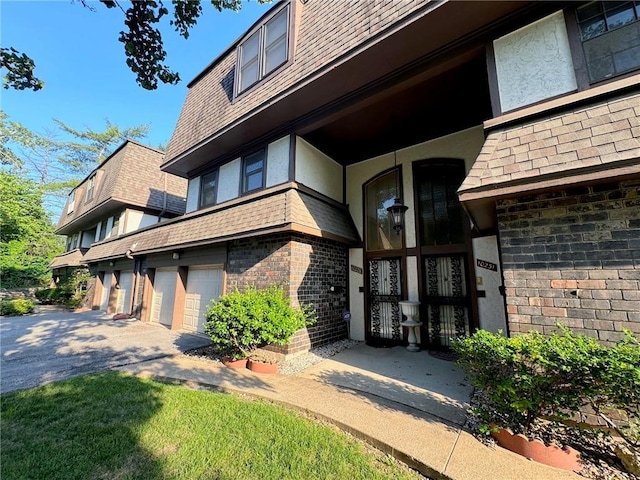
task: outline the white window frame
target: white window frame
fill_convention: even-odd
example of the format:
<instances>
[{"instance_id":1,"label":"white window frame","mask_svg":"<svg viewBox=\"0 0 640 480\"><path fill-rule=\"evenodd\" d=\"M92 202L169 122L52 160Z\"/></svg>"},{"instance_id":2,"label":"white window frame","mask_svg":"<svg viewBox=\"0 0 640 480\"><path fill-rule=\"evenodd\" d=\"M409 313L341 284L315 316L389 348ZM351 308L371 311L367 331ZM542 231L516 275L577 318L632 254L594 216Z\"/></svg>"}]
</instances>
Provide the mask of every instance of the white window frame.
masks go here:
<instances>
[{"instance_id":1,"label":"white window frame","mask_svg":"<svg viewBox=\"0 0 640 480\"><path fill-rule=\"evenodd\" d=\"M243 42L239 44L237 49L236 78L235 90L237 96L243 93L288 62L290 57L291 27L291 5L287 4L268 18L258 27L249 34ZM266 69L266 52L271 45L266 45L266 40L268 25L280 17L281 14L286 16L284 37L285 45L285 57L282 62L275 65L269 70ZM256 38L256 34L258 43L257 50L257 59L244 65L244 48L246 44ZM242 79L243 67L257 62L258 73L256 79L250 83L242 86ZM275 39L274 44L282 39L282 34Z\"/></svg>"},{"instance_id":2,"label":"white window frame","mask_svg":"<svg viewBox=\"0 0 640 480\"><path fill-rule=\"evenodd\" d=\"M93 195L95 188L96 178L96 174L94 173L89 177L88 181L86 197L86 201L89 201L93 199Z\"/></svg>"},{"instance_id":3,"label":"white window frame","mask_svg":"<svg viewBox=\"0 0 640 480\"><path fill-rule=\"evenodd\" d=\"M73 211L75 207L75 202L76 190L74 189L69 195L67 205L67 214L71 214Z\"/></svg>"}]
</instances>

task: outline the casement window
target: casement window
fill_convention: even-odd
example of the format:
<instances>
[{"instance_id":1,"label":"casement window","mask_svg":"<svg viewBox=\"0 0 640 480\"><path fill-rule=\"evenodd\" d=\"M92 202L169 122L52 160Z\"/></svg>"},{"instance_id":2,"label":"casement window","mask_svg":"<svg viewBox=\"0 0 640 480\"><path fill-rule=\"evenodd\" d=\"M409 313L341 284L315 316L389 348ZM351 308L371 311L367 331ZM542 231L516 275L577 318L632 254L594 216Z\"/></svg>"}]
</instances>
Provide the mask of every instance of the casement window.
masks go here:
<instances>
[{"instance_id":1,"label":"casement window","mask_svg":"<svg viewBox=\"0 0 640 480\"><path fill-rule=\"evenodd\" d=\"M242 193L246 193L258 189L264 188L266 165L266 152L264 148L243 158L242 173Z\"/></svg>"},{"instance_id":2,"label":"casement window","mask_svg":"<svg viewBox=\"0 0 640 480\"><path fill-rule=\"evenodd\" d=\"M98 238L97 240L99 241L103 240L106 236L107 232L107 229L108 219L106 219L101 222L100 227Z\"/></svg>"},{"instance_id":3,"label":"casement window","mask_svg":"<svg viewBox=\"0 0 640 480\"><path fill-rule=\"evenodd\" d=\"M241 93L283 64L288 60L289 46L289 25L290 7L287 5L261 25L255 32L239 45L237 53L238 62L236 71L238 72L236 90L237 94Z\"/></svg>"},{"instance_id":4,"label":"casement window","mask_svg":"<svg viewBox=\"0 0 640 480\"><path fill-rule=\"evenodd\" d=\"M118 234L119 225L120 219L120 214L119 214L113 217L113 223L110 235L110 237L117 236Z\"/></svg>"},{"instance_id":5,"label":"casement window","mask_svg":"<svg viewBox=\"0 0 640 480\"><path fill-rule=\"evenodd\" d=\"M200 192L200 207L203 207L214 204L216 200L217 182L217 171L216 171L206 174L201 177Z\"/></svg>"},{"instance_id":6,"label":"casement window","mask_svg":"<svg viewBox=\"0 0 640 480\"><path fill-rule=\"evenodd\" d=\"M590 82L595 83L630 71L640 67L640 0L634 1L591 2L578 8L576 13L583 50Z\"/></svg>"},{"instance_id":7,"label":"casement window","mask_svg":"<svg viewBox=\"0 0 640 480\"><path fill-rule=\"evenodd\" d=\"M67 203L67 214L71 214L73 211L75 207L75 198L76 190L73 190L69 195Z\"/></svg>"},{"instance_id":8,"label":"casement window","mask_svg":"<svg viewBox=\"0 0 640 480\"><path fill-rule=\"evenodd\" d=\"M94 190L95 186L96 175L94 174L88 179L88 183L86 197L86 201L89 201L93 199Z\"/></svg>"}]
</instances>

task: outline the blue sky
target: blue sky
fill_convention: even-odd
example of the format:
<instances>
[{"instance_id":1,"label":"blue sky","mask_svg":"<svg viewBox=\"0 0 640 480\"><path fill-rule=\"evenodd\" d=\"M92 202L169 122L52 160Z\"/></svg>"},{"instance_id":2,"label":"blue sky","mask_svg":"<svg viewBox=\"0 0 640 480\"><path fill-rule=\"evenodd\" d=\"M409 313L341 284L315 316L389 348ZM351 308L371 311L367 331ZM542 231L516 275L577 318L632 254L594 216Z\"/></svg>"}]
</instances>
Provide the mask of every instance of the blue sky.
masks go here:
<instances>
[{"instance_id":1,"label":"blue sky","mask_svg":"<svg viewBox=\"0 0 640 480\"><path fill-rule=\"evenodd\" d=\"M27 91L1 90L0 106L14 120L39 133L44 133L54 127L52 118L59 119L76 129L90 128L101 131L105 126L105 118L122 127L150 124L150 133L143 142L155 146L168 143L178 118L187 90L186 84L238 37L246 31L271 5L261 5L254 1L244 1L241 12L225 11L221 13L212 8L208 0L203 0L203 14L186 41L170 27L168 17L164 18L160 28L164 39L168 65L179 72L182 80L177 86L160 84L156 91L146 91L136 84L134 74L126 67L123 46L118 40L119 33L124 27L124 13L118 9L108 9L98 2L91 2L95 12L83 7L79 1L14 1L0 0L0 39L3 47L11 46L28 55L36 61L36 75L45 82L45 88L37 92ZM126 10L129 2L120 1Z\"/></svg>"}]
</instances>

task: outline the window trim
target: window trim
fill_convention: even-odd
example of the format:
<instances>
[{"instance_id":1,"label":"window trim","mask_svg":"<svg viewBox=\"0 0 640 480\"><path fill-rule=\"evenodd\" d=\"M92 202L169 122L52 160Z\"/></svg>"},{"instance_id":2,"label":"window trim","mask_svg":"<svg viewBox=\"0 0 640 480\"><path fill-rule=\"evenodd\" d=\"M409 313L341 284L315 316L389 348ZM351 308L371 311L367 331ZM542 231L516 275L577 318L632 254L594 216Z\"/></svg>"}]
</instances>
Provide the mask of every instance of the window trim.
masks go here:
<instances>
[{"instance_id":1,"label":"window trim","mask_svg":"<svg viewBox=\"0 0 640 480\"><path fill-rule=\"evenodd\" d=\"M256 87L268 78L287 66L292 61L293 53L293 38L294 34L293 30L294 6L295 2L286 3L286 4L261 21L259 25L250 30L238 44L236 48L236 55L234 87L234 99L242 95ZM264 70L265 54L266 48L265 40L266 25L273 20L285 10L287 18L286 25L286 46L285 48L286 56L285 60L266 73ZM256 33L258 36L258 53L257 57L258 69L257 79L255 81L241 89L241 56L242 48Z\"/></svg>"},{"instance_id":2,"label":"window trim","mask_svg":"<svg viewBox=\"0 0 640 480\"><path fill-rule=\"evenodd\" d=\"M73 189L69 195L67 203L67 215L72 214L75 208L76 189Z\"/></svg>"},{"instance_id":3,"label":"window trim","mask_svg":"<svg viewBox=\"0 0 640 480\"><path fill-rule=\"evenodd\" d=\"M240 180L240 196L248 194L265 188L266 183L267 165L267 150L265 146L246 155L242 156ZM260 153L262 157L262 163L261 174L262 172L261 186L250 190L246 188L248 187L246 168L247 166L247 159Z\"/></svg>"},{"instance_id":4,"label":"window trim","mask_svg":"<svg viewBox=\"0 0 640 480\"><path fill-rule=\"evenodd\" d=\"M584 2L577 5L572 5L563 9L573 63L577 83L578 91L584 91L601 85L628 77L636 74L640 71L640 67L616 74L593 82L590 77L588 64L580 29L580 24L577 13L578 9L592 3L602 2L599 0L588 2ZM640 17L635 21L640 23ZM606 33L598 36L605 35L611 31L607 31Z\"/></svg>"},{"instance_id":5,"label":"window trim","mask_svg":"<svg viewBox=\"0 0 640 480\"><path fill-rule=\"evenodd\" d=\"M92 200L95 188L96 180L96 173L94 173L88 178L87 185L86 200L84 201L88 202Z\"/></svg>"},{"instance_id":6,"label":"window trim","mask_svg":"<svg viewBox=\"0 0 640 480\"><path fill-rule=\"evenodd\" d=\"M208 207L217 203L217 199L219 180L219 170L217 169L200 175L200 180L198 200L198 209ZM215 176L215 184L213 190L213 201L210 203L204 203L205 184L204 177L214 174Z\"/></svg>"}]
</instances>

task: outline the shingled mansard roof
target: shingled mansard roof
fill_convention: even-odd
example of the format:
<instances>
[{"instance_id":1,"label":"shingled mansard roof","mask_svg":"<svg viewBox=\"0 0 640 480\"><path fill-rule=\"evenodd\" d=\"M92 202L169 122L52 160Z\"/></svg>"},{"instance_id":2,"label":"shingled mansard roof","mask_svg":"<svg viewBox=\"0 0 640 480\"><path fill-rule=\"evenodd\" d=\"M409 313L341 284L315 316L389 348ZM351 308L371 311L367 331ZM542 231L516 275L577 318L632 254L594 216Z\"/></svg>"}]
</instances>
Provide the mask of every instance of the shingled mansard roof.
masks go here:
<instances>
[{"instance_id":1,"label":"shingled mansard roof","mask_svg":"<svg viewBox=\"0 0 640 480\"><path fill-rule=\"evenodd\" d=\"M87 249L75 249L57 256L53 259L49 265L49 268L54 269L66 267L76 267L80 266L83 262L83 255Z\"/></svg>"},{"instance_id":2,"label":"shingled mansard roof","mask_svg":"<svg viewBox=\"0 0 640 480\"><path fill-rule=\"evenodd\" d=\"M205 209L140 230L136 232L94 244L84 258L84 264L120 257L130 249L136 255L215 243L237 238L249 237L282 231L295 232L323 237L350 244L357 244L360 240L346 207L332 201L320 199L295 188L293 183L270 190L267 194L259 194Z\"/></svg>"},{"instance_id":3,"label":"shingled mansard roof","mask_svg":"<svg viewBox=\"0 0 640 480\"><path fill-rule=\"evenodd\" d=\"M542 187L546 183L565 184L594 179L605 175L609 177L640 172L640 94L630 95L613 98L514 126L503 127L489 133L479 156L459 189L460 199L466 201L499 196Z\"/></svg>"},{"instance_id":4,"label":"shingled mansard roof","mask_svg":"<svg viewBox=\"0 0 640 480\"><path fill-rule=\"evenodd\" d=\"M160 210L164 209L164 190L168 192L166 210L171 213L180 214L184 213L185 207L184 199L186 194L187 183L185 179L162 172L160 168L165 153L128 139L83 180L76 190L73 212L68 214L65 206L56 229L61 228L75 222L101 205L111 200L134 206L145 207ZM86 200L87 181L95 174L96 179L95 188L92 199Z\"/></svg>"}]
</instances>

